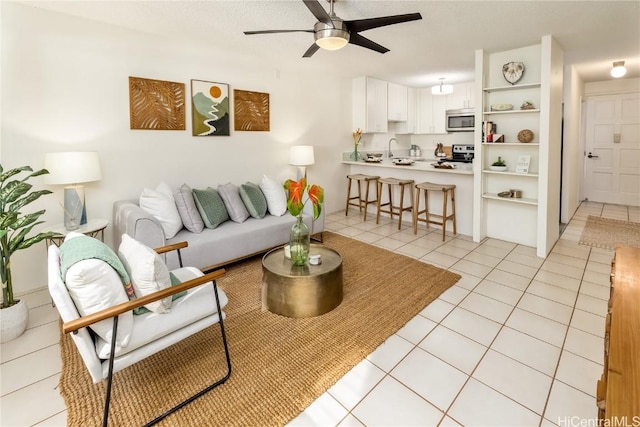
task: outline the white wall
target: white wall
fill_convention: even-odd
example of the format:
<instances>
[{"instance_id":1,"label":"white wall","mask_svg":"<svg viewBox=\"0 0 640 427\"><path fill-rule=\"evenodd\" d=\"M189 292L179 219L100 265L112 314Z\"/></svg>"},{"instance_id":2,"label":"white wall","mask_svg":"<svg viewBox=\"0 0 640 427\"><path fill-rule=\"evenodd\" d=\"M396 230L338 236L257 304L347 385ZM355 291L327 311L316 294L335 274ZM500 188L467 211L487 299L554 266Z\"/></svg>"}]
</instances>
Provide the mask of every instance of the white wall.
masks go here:
<instances>
[{"instance_id":1,"label":"white wall","mask_svg":"<svg viewBox=\"0 0 640 427\"><path fill-rule=\"evenodd\" d=\"M341 151L349 151L351 142L351 83L325 74L299 75L295 69L281 69L247 56L218 49L215 42L199 44L141 33L8 2L1 2L2 46L1 70L2 108L0 149L2 166L8 168L28 164L35 168L43 167L45 153L59 151L98 151L101 160L103 180L86 185L88 217L112 219L112 205L115 200L138 197L144 186L155 188L162 179L174 188L185 183L197 188L232 182L258 181L264 173L283 179L295 176L295 168L287 165L290 145L314 145L316 164L308 168L309 180L326 188L326 212L342 209L345 168L339 162ZM129 130L128 76L133 76L186 83L186 96L190 96L190 78L227 83L231 88L270 93L271 132L232 132L230 137L191 137L191 107L187 106L185 131ZM44 243L16 254L12 260L16 293L23 293L46 285L46 260ZM44 198L35 208L47 208L44 220L50 225L62 222L62 188L51 186L54 194ZM114 240L108 228L106 237L108 244ZM45 187L40 178L32 182L38 187Z\"/></svg>"}]
</instances>

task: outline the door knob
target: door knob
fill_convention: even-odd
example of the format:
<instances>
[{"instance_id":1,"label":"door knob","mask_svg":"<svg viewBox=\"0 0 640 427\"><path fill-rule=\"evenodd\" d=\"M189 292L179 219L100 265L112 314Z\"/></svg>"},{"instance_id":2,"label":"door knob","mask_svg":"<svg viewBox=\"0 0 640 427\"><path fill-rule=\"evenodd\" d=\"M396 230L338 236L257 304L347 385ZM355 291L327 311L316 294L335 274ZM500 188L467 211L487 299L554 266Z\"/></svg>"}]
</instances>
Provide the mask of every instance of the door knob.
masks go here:
<instances>
[{"instance_id":1,"label":"door knob","mask_svg":"<svg viewBox=\"0 0 640 427\"><path fill-rule=\"evenodd\" d=\"M587 157L590 158L597 158L600 157L596 155L592 155L592 153L590 152L589 152Z\"/></svg>"}]
</instances>

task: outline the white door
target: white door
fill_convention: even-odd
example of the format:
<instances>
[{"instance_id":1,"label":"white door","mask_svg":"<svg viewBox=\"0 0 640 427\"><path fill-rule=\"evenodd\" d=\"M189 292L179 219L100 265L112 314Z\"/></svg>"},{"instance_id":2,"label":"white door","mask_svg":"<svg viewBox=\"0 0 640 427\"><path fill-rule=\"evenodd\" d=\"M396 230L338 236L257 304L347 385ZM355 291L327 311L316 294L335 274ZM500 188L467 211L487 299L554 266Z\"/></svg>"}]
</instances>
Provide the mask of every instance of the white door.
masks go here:
<instances>
[{"instance_id":1,"label":"white door","mask_svg":"<svg viewBox=\"0 0 640 427\"><path fill-rule=\"evenodd\" d=\"M624 94L620 95L593 96L587 99L587 110L585 140L585 198L591 201L636 206L640 206L640 94Z\"/></svg>"}]
</instances>

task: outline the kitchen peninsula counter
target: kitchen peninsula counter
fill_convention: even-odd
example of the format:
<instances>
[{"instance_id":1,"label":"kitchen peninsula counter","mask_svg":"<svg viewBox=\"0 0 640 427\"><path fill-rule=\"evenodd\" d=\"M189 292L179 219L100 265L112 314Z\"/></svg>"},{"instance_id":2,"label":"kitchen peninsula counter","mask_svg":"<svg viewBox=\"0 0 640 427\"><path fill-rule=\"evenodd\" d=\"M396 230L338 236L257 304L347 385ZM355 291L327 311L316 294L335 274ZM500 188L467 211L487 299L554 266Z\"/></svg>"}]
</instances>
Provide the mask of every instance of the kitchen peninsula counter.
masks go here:
<instances>
[{"instance_id":1,"label":"kitchen peninsula counter","mask_svg":"<svg viewBox=\"0 0 640 427\"><path fill-rule=\"evenodd\" d=\"M411 165L394 165L391 159L384 158L381 163L370 163L363 160L355 161L348 159L348 153L343 156L342 163L349 167L348 174L359 174L376 175L382 178L389 177L414 180L416 184L424 182L452 185L457 185L455 190L457 229L458 233L468 236L473 236L473 165L466 163L456 163L456 169L437 169L430 165L437 160L416 161ZM442 194L438 192L430 192L429 206L435 213L440 214L442 210ZM399 202L399 194L395 193L394 200ZM370 206L369 211L375 213L375 206ZM420 223L418 228L424 228L426 224ZM408 215L404 215L405 222L409 220ZM449 221L447 229L451 231L451 225ZM421 196L421 207L425 201ZM387 199L383 195L383 204ZM429 225L434 228L439 226ZM403 230L408 230L405 225Z\"/></svg>"}]
</instances>

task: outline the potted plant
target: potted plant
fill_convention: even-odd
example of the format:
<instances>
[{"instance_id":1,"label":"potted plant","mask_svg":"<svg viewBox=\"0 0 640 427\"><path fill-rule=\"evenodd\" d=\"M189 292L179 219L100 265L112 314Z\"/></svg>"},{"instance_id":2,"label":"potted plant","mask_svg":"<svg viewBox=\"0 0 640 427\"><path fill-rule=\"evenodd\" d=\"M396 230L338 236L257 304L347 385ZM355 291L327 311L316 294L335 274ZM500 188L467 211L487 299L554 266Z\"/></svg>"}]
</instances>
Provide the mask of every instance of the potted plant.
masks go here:
<instances>
[{"instance_id":1,"label":"potted plant","mask_svg":"<svg viewBox=\"0 0 640 427\"><path fill-rule=\"evenodd\" d=\"M14 296L10 262L12 254L19 250L27 248L53 235L51 232L41 233L31 237L27 237L34 227L44 221L37 221L46 210L23 214L20 210L42 196L52 192L48 190L31 191L33 186L26 181L33 177L50 173L45 169L34 171L30 166L24 166L6 171L0 164L0 274L2 282L2 300L0 324L0 342L5 342L15 338L22 334L26 328L28 317L28 309L23 300L15 300ZM32 172L22 179L11 179L23 172Z\"/></svg>"},{"instance_id":2,"label":"potted plant","mask_svg":"<svg viewBox=\"0 0 640 427\"><path fill-rule=\"evenodd\" d=\"M505 161L499 156L497 161L493 162L490 167L490 170L497 171L505 171L507 170L507 166Z\"/></svg>"}]
</instances>

